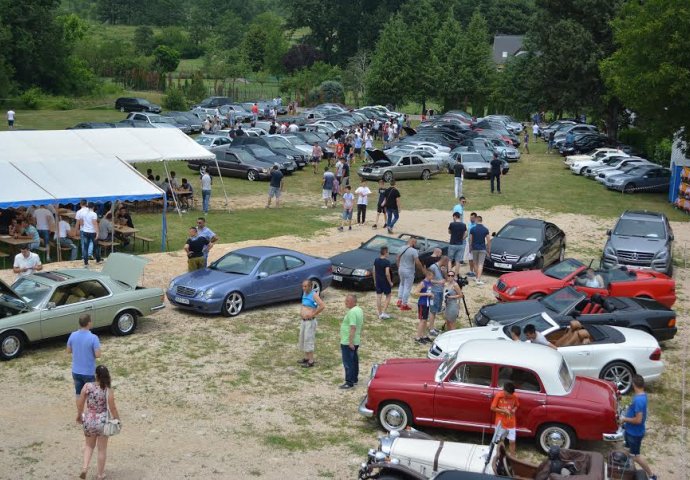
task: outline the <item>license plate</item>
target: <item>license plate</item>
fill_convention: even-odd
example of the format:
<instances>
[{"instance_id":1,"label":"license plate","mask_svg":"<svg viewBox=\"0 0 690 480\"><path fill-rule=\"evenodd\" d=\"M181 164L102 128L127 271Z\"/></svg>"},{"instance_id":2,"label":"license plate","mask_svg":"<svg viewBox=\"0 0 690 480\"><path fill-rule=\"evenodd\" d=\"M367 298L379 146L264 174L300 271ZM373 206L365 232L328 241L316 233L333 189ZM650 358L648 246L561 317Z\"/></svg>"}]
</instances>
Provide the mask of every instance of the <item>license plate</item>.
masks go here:
<instances>
[{"instance_id":1,"label":"license plate","mask_svg":"<svg viewBox=\"0 0 690 480\"><path fill-rule=\"evenodd\" d=\"M478 174L477 172L477 176L485 176L488 174L486 173L479 172Z\"/></svg>"},{"instance_id":2,"label":"license plate","mask_svg":"<svg viewBox=\"0 0 690 480\"><path fill-rule=\"evenodd\" d=\"M494 263L494 266L497 268L508 269L512 269L512 265L511 264L501 263Z\"/></svg>"},{"instance_id":3,"label":"license plate","mask_svg":"<svg viewBox=\"0 0 690 480\"><path fill-rule=\"evenodd\" d=\"M174 299L175 302L180 304L189 305L190 303L190 301L188 299L177 296Z\"/></svg>"},{"instance_id":4,"label":"license plate","mask_svg":"<svg viewBox=\"0 0 690 480\"><path fill-rule=\"evenodd\" d=\"M343 282L343 277L339 275L333 275L333 281Z\"/></svg>"}]
</instances>

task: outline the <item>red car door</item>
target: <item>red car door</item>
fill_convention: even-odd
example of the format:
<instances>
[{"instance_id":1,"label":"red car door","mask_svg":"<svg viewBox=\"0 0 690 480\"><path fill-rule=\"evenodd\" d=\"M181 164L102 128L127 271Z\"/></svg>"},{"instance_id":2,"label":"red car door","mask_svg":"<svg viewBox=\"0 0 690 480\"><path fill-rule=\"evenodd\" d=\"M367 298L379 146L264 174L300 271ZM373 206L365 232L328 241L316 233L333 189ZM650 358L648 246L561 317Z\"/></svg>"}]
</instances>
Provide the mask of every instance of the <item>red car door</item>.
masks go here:
<instances>
[{"instance_id":1,"label":"red car door","mask_svg":"<svg viewBox=\"0 0 690 480\"><path fill-rule=\"evenodd\" d=\"M515 392L518 396L519 406L516 416L518 433L527 434L531 436L537 434L533 430L535 426L540 424L547 414L547 396L537 374L529 370L508 366L499 366L498 371L498 386L502 389L506 382L512 382L516 388Z\"/></svg>"},{"instance_id":2,"label":"red car door","mask_svg":"<svg viewBox=\"0 0 690 480\"><path fill-rule=\"evenodd\" d=\"M434 423L439 426L469 430L480 430L490 428L493 416L490 410L491 401L495 392L493 379L494 375L494 366L490 364L470 363L460 363L436 388L434 398Z\"/></svg>"}]
</instances>

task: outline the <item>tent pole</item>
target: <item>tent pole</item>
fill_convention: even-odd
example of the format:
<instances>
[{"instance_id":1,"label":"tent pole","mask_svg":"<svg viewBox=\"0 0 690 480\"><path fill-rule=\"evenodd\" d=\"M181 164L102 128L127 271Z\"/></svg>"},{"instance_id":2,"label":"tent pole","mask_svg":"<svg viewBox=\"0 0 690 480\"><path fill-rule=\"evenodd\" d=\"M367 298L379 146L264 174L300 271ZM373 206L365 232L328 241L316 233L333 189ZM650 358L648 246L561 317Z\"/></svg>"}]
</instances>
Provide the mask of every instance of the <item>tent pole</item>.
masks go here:
<instances>
[{"instance_id":1,"label":"tent pole","mask_svg":"<svg viewBox=\"0 0 690 480\"><path fill-rule=\"evenodd\" d=\"M164 201L163 205L162 228L162 236L161 251L164 252L166 251L167 235L167 195L164 191L163 196Z\"/></svg>"},{"instance_id":2,"label":"tent pole","mask_svg":"<svg viewBox=\"0 0 690 480\"><path fill-rule=\"evenodd\" d=\"M217 169L219 178L223 189L225 200L225 206L226 210L230 211L228 203L228 197L226 189L224 185L222 174L220 170L218 162L217 157L214 159Z\"/></svg>"},{"instance_id":3,"label":"tent pole","mask_svg":"<svg viewBox=\"0 0 690 480\"><path fill-rule=\"evenodd\" d=\"M55 204L54 207L55 211L54 216L55 226L55 230L56 252L56 256L57 262L61 262L61 254L59 234L59 221L60 217L58 211L59 213L59 204ZM49 253L49 245L46 245L47 251Z\"/></svg>"},{"instance_id":4,"label":"tent pole","mask_svg":"<svg viewBox=\"0 0 690 480\"><path fill-rule=\"evenodd\" d=\"M171 183L171 179L167 166L167 162L163 161L165 172L166 170L166 176L168 180L168 184L170 188L173 200L175 204L175 207L180 218L182 218L181 210L180 210L176 194L175 196L174 188L173 188ZM166 191L166 196L164 196L164 199L167 203L167 193Z\"/></svg>"},{"instance_id":5,"label":"tent pole","mask_svg":"<svg viewBox=\"0 0 690 480\"><path fill-rule=\"evenodd\" d=\"M110 209L111 217L111 224L112 230L111 237L112 235L111 242L111 255L114 251L114 245L115 241L114 234L115 233L114 228L114 209L116 201L117 200L113 200L112 202L111 200L111 211Z\"/></svg>"}]
</instances>

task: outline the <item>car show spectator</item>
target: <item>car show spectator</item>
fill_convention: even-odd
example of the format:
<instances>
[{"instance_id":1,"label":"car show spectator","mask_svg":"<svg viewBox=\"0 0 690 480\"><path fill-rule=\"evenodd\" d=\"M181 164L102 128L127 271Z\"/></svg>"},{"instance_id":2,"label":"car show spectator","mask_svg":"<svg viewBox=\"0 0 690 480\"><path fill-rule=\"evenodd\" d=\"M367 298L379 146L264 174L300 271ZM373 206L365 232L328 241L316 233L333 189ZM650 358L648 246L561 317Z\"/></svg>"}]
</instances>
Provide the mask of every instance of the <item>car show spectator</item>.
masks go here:
<instances>
[{"instance_id":1,"label":"car show spectator","mask_svg":"<svg viewBox=\"0 0 690 480\"><path fill-rule=\"evenodd\" d=\"M376 219L372 228L377 229L380 216L383 215L384 225L387 224L387 215L385 209L385 198L388 187L383 179L378 179L378 191L377 208L377 212Z\"/></svg>"},{"instance_id":2,"label":"car show spectator","mask_svg":"<svg viewBox=\"0 0 690 480\"><path fill-rule=\"evenodd\" d=\"M193 196L193 188L186 178L182 178L182 180L177 193L183 213L191 208L192 204Z\"/></svg>"},{"instance_id":3,"label":"car show spectator","mask_svg":"<svg viewBox=\"0 0 690 480\"><path fill-rule=\"evenodd\" d=\"M212 184L211 177L206 168L202 170L201 177L202 206L202 210L205 215L208 214L210 204L211 192L211 188Z\"/></svg>"},{"instance_id":4,"label":"car show spectator","mask_svg":"<svg viewBox=\"0 0 690 480\"><path fill-rule=\"evenodd\" d=\"M467 240L465 243L465 260L469 265L469 270L467 273L467 277L476 277L475 266L472 255L470 244L470 240L469 236L476 225L476 219L477 215L476 212L471 212L470 216L470 220L467 226L467 234L468 232Z\"/></svg>"},{"instance_id":5,"label":"car show spectator","mask_svg":"<svg viewBox=\"0 0 690 480\"><path fill-rule=\"evenodd\" d=\"M387 218L386 226L389 234L391 234L395 231L393 229L399 218L399 213L401 209L401 204L400 200L401 196L399 190L397 189L395 180L391 180L390 185L386 191L383 204L386 210Z\"/></svg>"},{"instance_id":6,"label":"car show spectator","mask_svg":"<svg viewBox=\"0 0 690 480\"><path fill-rule=\"evenodd\" d=\"M93 325L92 318L89 313L83 313L79 316L78 323L79 328L75 331L71 333L67 341L66 352L72 356L72 375L77 403L77 408L79 405L79 398L85 384L95 380L96 361L101 355L101 346L99 337L91 332Z\"/></svg>"},{"instance_id":7,"label":"car show spectator","mask_svg":"<svg viewBox=\"0 0 690 480\"><path fill-rule=\"evenodd\" d=\"M14 127L16 116L16 115L15 111L11 108L7 111L7 115L8 129L12 130Z\"/></svg>"},{"instance_id":8,"label":"car show spectator","mask_svg":"<svg viewBox=\"0 0 690 480\"><path fill-rule=\"evenodd\" d=\"M475 270L475 281L477 285L483 285L484 283L481 278L483 273L484 263L487 253L490 249L491 238L488 229L482 224L483 220L481 216L477 215L476 218L476 224L471 230L469 236L469 243L472 256L473 265Z\"/></svg>"},{"instance_id":9,"label":"car show spectator","mask_svg":"<svg viewBox=\"0 0 690 480\"><path fill-rule=\"evenodd\" d=\"M31 252L28 245L26 243L20 247L20 252L15 256L13 266L13 272L17 275L17 279L26 276L38 271L42 270L42 264L38 254Z\"/></svg>"},{"instance_id":10,"label":"car show spectator","mask_svg":"<svg viewBox=\"0 0 690 480\"><path fill-rule=\"evenodd\" d=\"M204 250L209 244L209 240L207 237L199 235L197 227L193 226L189 228L189 236L184 246L187 257L187 261L188 271L193 271L205 268Z\"/></svg>"},{"instance_id":11,"label":"car show spectator","mask_svg":"<svg viewBox=\"0 0 690 480\"><path fill-rule=\"evenodd\" d=\"M511 382L506 382L503 386L503 391L497 393L493 398L490 409L495 414L494 425L499 426L507 430L507 439L509 443L509 451L512 456L516 456L516 413L520 405L518 397L515 393L515 385Z\"/></svg>"},{"instance_id":12,"label":"car show spectator","mask_svg":"<svg viewBox=\"0 0 690 480\"><path fill-rule=\"evenodd\" d=\"M408 304L409 298L413 285L416 269L424 271L424 267L420 261L418 251L416 247L417 239L413 237L408 240L406 247L397 255L397 266L399 278L399 284L397 306L404 311L408 311L412 309Z\"/></svg>"},{"instance_id":13,"label":"car show spectator","mask_svg":"<svg viewBox=\"0 0 690 480\"><path fill-rule=\"evenodd\" d=\"M43 205L42 205L33 211L33 216L36 222L36 228L46 250L46 262L51 262L50 247L50 235L51 229L54 230L55 221L54 218L54 213Z\"/></svg>"},{"instance_id":14,"label":"car show spectator","mask_svg":"<svg viewBox=\"0 0 690 480\"><path fill-rule=\"evenodd\" d=\"M114 228L113 230L112 216L112 212L107 212L105 216L100 220L99 225L98 241L103 241L112 242L113 238Z\"/></svg>"},{"instance_id":15,"label":"car show spectator","mask_svg":"<svg viewBox=\"0 0 690 480\"><path fill-rule=\"evenodd\" d=\"M311 154L311 163L313 167L313 173L316 174L318 166L320 163L323 156L323 152L321 148L318 143L314 143Z\"/></svg>"},{"instance_id":16,"label":"car show spectator","mask_svg":"<svg viewBox=\"0 0 690 480\"><path fill-rule=\"evenodd\" d=\"M412 295L418 298L418 306L417 310L418 322L416 333L415 342L419 344L424 344L429 343L433 340L426 334L427 330L430 307L434 294L432 290L434 274L431 270L426 270L424 279L418 284Z\"/></svg>"},{"instance_id":17,"label":"car show spectator","mask_svg":"<svg viewBox=\"0 0 690 480\"><path fill-rule=\"evenodd\" d=\"M359 357L358 352L361 341L361 335L364 319L364 313L361 307L357 305L357 295L350 293L345 297L345 305L348 310L342 321L340 329L340 341L342 360L345 373L345 382L338 388L343 389L350 389L358 384L359 366Z\"/></svg>"},{"instance_id":18,"label":"car show spectator","mask_svg":"<svg viewBox=\"0 0 690 480\"><path fill-rule=\"evenodd\" d=\"M317 322L318 315L325 309L325 304L319 295L318 291L313 288L311 281L307 279L302 282L302 305L300 314L301 320L298 343L299 348L303 353L303 358L298 362L302 367L307 368L313 367L315 363L314 356Z\"/></svg>"},{"instance_id":19,"label":"car show spectator","mask_svg":"<svg viewBox=\"0 0 690 480\"><path fill-rule=\"evenodd\" d=\"M467 237L467 227L461 220L461 214L457 212L453 212L453 220L448 227L448 232L450 236L448 251L450 266L456 274L459 274L460 264L464 263L465 247L465 241Z\"/></svg>"},{"instance_id":20,"label":"car show spectator","mask_svg":"<svg viewBox=\"0 0 690 480\"><path fill-rule=\"evenodd\" d=\"M99 231L99 227L97 214L93 210L95 206L93 202L89 202L87 206L87 210L80 218L79 216L78 224L82 237L82 254L84 266L88 268L90 246L93 246L93 253L97 263L101 263L100 249L97 244L97 236Z\"/></svg>"},{"instance_id":21,"label":"car show spectator","mask_svg":"<svg viewBox=\"0 0 690 480\"><path fill-rule=\"evenodd\" d=\"M354 204L354 196L351 191L351 187L347 184L344 188L344 192L342 196L343 200L343 209L341 225L338 230L342 232L347 221L349 231L352 230L352 216Z\"/></svg>"},{"instance_id":22,"label":"car show spectator","mask_svg":"<svg viewBox=\"0 0 690 480\"><path fill-rule=\"evenodd\" d=\"M198 235L204 237L208 240L208 244L203 247L203 256L204 260L203 264L204 268L208 265L208 258L209 252L214 246L218 239L217 235L206 225L206 221L204 217L199 217L197 220L197 227Z\"/></svg>"},{"instance_id":23,"label":"car show spectator","mask_svg":"<svg viewBox=\"0 0 690 480\"><path fill-rule=\"evenodd\" d=\"M431 290L433 296L431 299L429 315L429 334L436 337L440 332L435 328L435 320L437 315L442 312L444 301L443 294L446 281L443 269L448 260L442 253L442 249L435 249L431 258L436 260L428 266L428 270L434 273Z\"/></svg>"},{"instance_id":24,"label":"car show spectator","mask_svg":"<svg viewBox=\"0 0 690 480\"><path fill-rule=\"evenodd\" d=\"M266 208L270 208L271 204L272 198L275 198L275 206L278 207L280 206L280 199L282 192L284 188L284 176L280 169L278 165L274 164L271 170L269 182L269 187L268 198Z\"/></svg>"},{"instance_id":25,"label":"car show spectator","mask_svg":"<svg viewBox=\"0 0 690 480\"><path fill-rule=\"evenodd\" d=\"M498 157L498 153L494 152L493 157L490 163L490 183L491 193L494 194L494 181L496 184L497 193L501 194L501 186L502 164L502 160Z\"/></svg>"},{"instance_id":26,"label":"car show spectator","mask_svg":"<svg viewBox=\"0 0 690 480\"><path fill-rule=\"evenodd\" d=\"M333 189L334 185L335 175L330 170L327 164L324 169L325 170L322 179L322 198L324 202L323 208L328 208L330 203L334 208L335 202L332 197Z\"/></svg>"},{"instance_id":27,"label":"car show spectator","mask_svg":"<svg viewBox=\"0 0 690 480\"><path fill-rule=\"evenodd\" d=\"M366 215L369 195L372 193L367 184L365 179L362 179L360 186L354 191L357 196L357 225L363 226L366 222Z\"/></svg>"},{"instance_id":28,"label":"car show spectator","mask_svg":"<svg viewBox=\"0 0 690 480\"><path fill-rule=\"evenodd\" d=\"M635 462L641 466L650 480L656 480L657 476L653 473L651 468L647 461L641 455L641 447L642 441L646 433L646 426L648 401L645 389L645 382L643 377L638 374L633 376L633 386L634 396L624 415L620 417L624 430L625 445Z\"/></svg>"},{"instance_id":29,"label":"car show spectator","mask_svg":"<svg viewBox=\"0 0 690 480\"><path fill-rule=\"evenodd\" d=\"M374 262L372 279L373 278L376 295L377 314L380 319L389 319L390 315L386 313L390 302L393 283L391 271L391 264L388 258L389 250L387 246L380 247L380 255Z\"/></svg>"},{"instance_id":30,"label":"car show spectator","mask_svg":"<svg viewBox=\"0 0 690 480\"><path fill-rule=\"evenodd\" d=\"M77 259L78 254L77 247L72 238L72 227L65 217L61 217L54 235L57 243L60 248L65 247L70 247L70 260L73 261Z\"/></svg>"},{"instance_id":31,"label":"car show spectator","mask_svg":"<svg viewBox=\"0 0 690 480\"><path fill-rule=\"evenodd\" d=\"M34 224L35 220L31 216L21 221L16 230L14 237L19 240L26 240L29 248L32 252L36 250L40 247L40 235Z\"/></svg>"},{"instance_id":32,"label":"car show spectator","mask_svg":"<svg viewBox=\"0 0 690 480\"><path fill-rule=\"evenodd\" d=\"M462 159L460 155L456 156L456 161L453 166L454 180L454 192L455 198L459 199L462 197L463 193L464 167L462 163Z\"/></svg>"},{"instance_id":33,"label":"car show spectator","mask_svg":"<svg viewBox=\"0 0 690 480\"><path fill-rule=\"evenodd\" d=\"M537 331L533 324L528 324L524 327L523 332L527 340L528 340L532 343L540 345L547 346L553 349L557 349L557 347L550 342L546 338L541 332Z\"/></svg>"}]
</instances>

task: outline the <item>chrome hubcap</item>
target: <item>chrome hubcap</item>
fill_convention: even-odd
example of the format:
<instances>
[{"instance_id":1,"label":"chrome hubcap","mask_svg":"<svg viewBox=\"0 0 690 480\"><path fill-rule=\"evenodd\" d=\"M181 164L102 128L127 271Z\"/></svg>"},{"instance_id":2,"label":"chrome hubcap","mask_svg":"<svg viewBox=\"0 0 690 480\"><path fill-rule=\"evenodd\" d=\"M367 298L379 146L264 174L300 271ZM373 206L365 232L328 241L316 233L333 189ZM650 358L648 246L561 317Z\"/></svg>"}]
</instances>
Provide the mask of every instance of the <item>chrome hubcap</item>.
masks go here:
<instances>
[{"instance_id":1,"label":"chrome hubcap","mask_svg":"<svg viewBox=\"0 0 690 480\"><path fill-rule=\"evenodd\" d=\"M16 355L16 354L19 349L20 345L19 338L11 336L4 339L2 343L2 351L5 356L12 356Z\"/></svg>"},{"instance_id":2,"label":"chrome hubcap","mask_svg":"<svg viewBox=\"0 0 690 480\"><path fill-rule=\"evenodd\" d=\"M565 437L562 431L558 430L549 430L545 436L545 442L547 447L556 446L563 448L566 443Z\"/></svg>"},{"instance_id":3,"label":"chrome hubcap","mask_svg":"<svg viewBox=\"0 0 690 480\"><path fill-rule=\"evenodd\" d=\"M228 312L232 314L237 314L241 311L242 305L242 299L239 294L231 294L226 303L226 307Z\"/></svg>"},{"instance_id":4,"label":"chrome hubcap","mask_svg":"<svg viewBox=\"0 0 690 480\"><path fill-rule=\"evenodd\" d=\"M402 427L404 423L404 416L398 409L394 407L389 407L384 414L385 424L391 429L398 429Z\"/></svg>"},{"instance_id":5,"label":"chrome hubcap","mask_svg":"<svg viewBox=\"0 0 690 480\"><path fill-rule=\"evenodd\" d=\"M120 331L125 332L129 332L133 328L134 324L134 319L133 315L127 313L121 315L118 320L118 327Z\"/></svg>"},{"instance_id":6,"label":"chrome hubcap","mask_svg":"<svg viewBox=\"0 0 690 480\"><path fill-rule=\"evenodd\" d=\"M631 379L631 372L626 368L621 366L617 366L609 369L604 376L604 379L615 383L619 391L626 392L630 385Z\"/></svg>"}]
</instances>

